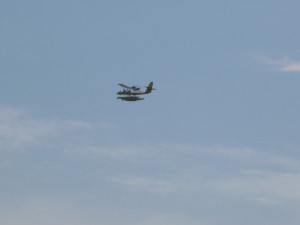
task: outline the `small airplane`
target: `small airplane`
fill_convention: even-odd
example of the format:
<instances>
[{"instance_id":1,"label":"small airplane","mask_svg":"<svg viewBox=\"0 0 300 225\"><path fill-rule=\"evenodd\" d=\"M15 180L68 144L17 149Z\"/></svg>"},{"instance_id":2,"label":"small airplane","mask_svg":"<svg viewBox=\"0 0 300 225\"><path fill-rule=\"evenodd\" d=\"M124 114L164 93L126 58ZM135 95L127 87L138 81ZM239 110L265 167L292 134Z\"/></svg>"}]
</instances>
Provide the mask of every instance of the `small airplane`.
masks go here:
<instances>
[{"instance_id":1,"label":"small airplane","mask_svg":"<svg viewBox=\"0 0 300 225\"><path fill-rule=\"evenodd\" d=\"M123 89L123 91L120 91L116 93L119 95L139 95L148 94L152 92L152 90L156 90L153 87L153 82L150 82L148 86L147 86L145 91L144 92L136 90L134 91ZM119 85L121 86L120 83Z\"/></svg>"},{"instance_id":2,"label":"small airplane","mask_svg":"<svg viewBox=\"0 0 300 225\"><path fill-rule=\"evenodd\" d=\"M123 100L128 101L134 101L143 100L145 99L140 97L137 95L142 95L151 93L153 89L154 90L155 90L153 87L153 82L150 82L146 88L146 90L144 91L140 91L140 88L136 86L130 86L132 87L122 84L117 84L124 88L122 91L117 92L118 95L124 95L126 96L118 97L117 98L117 99L121 99L123 102Z\"/></svg>"}]
</instances>

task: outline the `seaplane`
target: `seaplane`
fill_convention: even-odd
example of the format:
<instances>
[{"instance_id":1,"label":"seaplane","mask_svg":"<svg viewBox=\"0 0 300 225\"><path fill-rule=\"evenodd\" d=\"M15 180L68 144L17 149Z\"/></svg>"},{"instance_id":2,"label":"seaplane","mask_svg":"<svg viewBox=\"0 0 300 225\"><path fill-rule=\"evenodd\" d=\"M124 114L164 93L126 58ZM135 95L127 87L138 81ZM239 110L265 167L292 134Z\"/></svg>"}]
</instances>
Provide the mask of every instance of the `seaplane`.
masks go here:
<instances>
[{"instance_id":1,"label":"seaplane","mask_svg":"<svg viewBox=\"0 0 300 225\"><path fill-rule=\"evenodd\" d=\"M125 89L122 90L122 91L117 92L117 95L123 95L125 96L117 97L117 99L121 99L123 102L123 100L128 101L134 101L143 100L145 99L138 96L141 95L148 94L152 92L152 90L156 90L153 87L153 82L150 82L146 88L146 90L142 92L138 86L129 86L122 84L117 84Z\"/></svg>"}]
</instances>

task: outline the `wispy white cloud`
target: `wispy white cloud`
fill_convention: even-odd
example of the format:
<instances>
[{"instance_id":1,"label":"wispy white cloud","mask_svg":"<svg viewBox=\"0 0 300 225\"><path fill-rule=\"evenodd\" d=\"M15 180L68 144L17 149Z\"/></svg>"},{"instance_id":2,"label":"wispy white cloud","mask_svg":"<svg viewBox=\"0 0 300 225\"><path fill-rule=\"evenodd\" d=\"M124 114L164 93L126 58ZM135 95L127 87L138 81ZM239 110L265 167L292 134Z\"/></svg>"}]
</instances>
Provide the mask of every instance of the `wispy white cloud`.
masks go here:
<instances>
[{"instance_id":1,"label":"wispy white cloud","mask_svg":"<svg viewBox=\"0 0 300 225\"><path fill-rule=\"evenodd\" d=\"M147 191L158 193L171 193L176 192L178 187L173 183L167 180L154 178L133 176L128 176L130 177L123 177L115 178L117 177L110 179L114 182L116 182L127 186L132 187L138 190L142 190Z\"/></svg>"},{"instance_id":2,"label":"wispy white cloud","mask_svg":"<svg viewBox=\"0 0 300 225\"><path fill-rule=\"evenodd\" d=\"M126 186L130 188L134 191L144 191L154 193L167 195L176 193L180 194L187 193L218 193L221 195L230 196L234 198L247 200L265 204L278 204L291 201L296 202L300 202L300 173L293 173L273 172L261 170L249 174L249 171L243 171L241 175L237 176L226 174L222 177L213 177L215 174L210 174L211 177L201 175L201 171L195 171L178 175L173 175L167 178L139 177L127 176L114 178L112 181Z\"/></svg>"},{"instance_id":3,"label":"wispy white cloud","mask_svg":"<svg viewBox=\"0 0 300 225\"><path fill-rule=\"evenodd\" d=\"M106 209L105 204L103 203L95 209L88 209L84 204L74 204L74 202L66 201L56 198L49 199L49 198L38 198L33 199L29 199L17 204L18 205L13 204L9 207L0 204L0 224L19 225L36 225L40 224L47 225L59 224L68 225L95 225L93 224L110 225L157 225L213 225L210 223L204 222L196 218L179 213L152 213L148 212L137 215L125 211L120 213L117 209L112 212Z\"/></svg>"},{"instance_id":4,"label":"wispy white cloud","mask_svg":"<svg viewBox=\"0 0 300 225\"><path fill-rule=\"evenodd\" d=\"M20 225L20 224L24 225L41 224L47 225L58 224L71 225L90 224L94 224L90 221L85 219L79 209L58 199L52 200L51 199L39 198L40 199L34 198L36 199L27 199L22 202L18 202L18 205L10 203L11 207L1 204L0 207L0 224Z\"/></svg>"},{"instance_id":5,"label":"wispy white cloud","mask_svg":"<svg viewBox=\"0 0 300 225\"><path fill-rule=\"evenodd\" d=\"M70 141L75 146L77 146L81 136L86 132L90 132L100 128L107 130L115 129L115 126L110 124L97 122L97 123L82 121L69 120L47 119L48 120L34 118L27 112L21 109L13 108L5 106L0 106L0 144L1 150L18 150L23 151L38 145L42 145L44 148L49 145L51 140L54 138L60 138L64 139L72 137L77 140L77 143Z\"/></svg>"},{"instance_id":6,"label":"wispy white cloud","mask_svg":"<svg viewBox=\"0 0 300 225\"><path fill-rule=\"evenodd\" d=\"M300 72L300 61L296 61L292 60L287 57L286 56L280 59L273 59L263 56L265 57L261 57L260 60L261 62L272 66L278 71L289 72Z\"/></svg>"},{"instance_id":7,"label":"wispy white cloud","mask_svg":"<svg viewBox=\"0 0 300 225\"><path fill-rule=\"evenodd\" d=\"M80 143L82 144L76 146L72 145L67 148L66 149L67 152L71 154L76 154L88 157L102 157L118 159L132 159L150 157L151 153L147 152L148 147L143 146L145 147L130 145L119 145L117 144L108 146L104 145L102 145L98 143L91 145L87 143Z\"/></svg>"},{"instance_id":8,"label":"wispy white cloud","mask_svg":"<svg viewBox=\"0 0 300 225\"><path fill-rule=\"evenodd\" d=\"M160 160L165 157L165 161L161 161L162 164L166 163L168 166L168 172L157 175L123 175L112 178L111 181L118 183L134 190L142 191L167 195L177 193L211 193L213 192L234 197L266 204L275 204L287 201L300 201L300 166L300 161L295 158L291 158L273 153L268 153L248 148L236 148L216 146L210 147L191 145L179 145L163 144L159 151L163 152ZM190 161L190 164L182 164L180 160L191 160L191 158L197 158L196 162ZM178 159L170 163L167 162L171 155ZM169 156L163 155L169 151ZM163 171L164 166L160 165ZM201 161L202 157L206 161ZM175 172L170 172L171 168Z\"/></svg>"},{"instance_id":9,"label":"wispy white cloud","mask_svg":"<svg viewBox=\"0 0 300 225\"><path fill-rule=\"evenodd\" d=\"M279 203L283 201L293 201L300 202L300 173L292 173L274 172L259 170L261 171L253 171L250 173L245 173L240 177L232 177L225 179L220 179L212 182L215 190L220 191L226 192L233 196L238 197L243 197L243 198L269 204L275 204Z\"/></svg>"},{"instance_id":10,"label":"wispy white cloud","mask_svg":"<svg viewBox=\"0 0 300 225\"><path fill-rule=\"evenodd\" d=\"M55 124L43 121L34 120L27 116L24 111L6 107L0 107L0 142L2 150L7 148L11 149L12 148L17 148L22 146L36 143L42 137L46 135L53 135L55 128Z\"/></svg>"},{"instance_id":11,"label":"wispy white cloud","mask_svg":"<svg viewBox=\"0 0 300 225\"><path fill-rule=\"evenodd\" d=\"M135 224L138 225L154 225L152 224L159 225L187 225L185 224L194 225L207 225L212 224L202 221L201 221L198 219L193 218L178 214L172 214L168 213L170 214L158 214L149 216Z\"/></svg>"}]
</instances>

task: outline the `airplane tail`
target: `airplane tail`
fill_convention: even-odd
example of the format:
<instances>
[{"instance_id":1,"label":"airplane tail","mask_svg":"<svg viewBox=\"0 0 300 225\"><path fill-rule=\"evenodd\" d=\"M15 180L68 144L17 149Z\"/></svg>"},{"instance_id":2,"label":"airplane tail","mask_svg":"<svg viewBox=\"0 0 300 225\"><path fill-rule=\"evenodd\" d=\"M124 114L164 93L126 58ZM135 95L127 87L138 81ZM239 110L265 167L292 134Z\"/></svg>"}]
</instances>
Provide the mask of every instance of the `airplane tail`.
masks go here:
<instances>
[{"instance_id":1,"label":"airplane tail","mask_svg":"<svg viewBox=\"0 0 300 225\"><path fill-rule=\"evenodd\" d=\"M148 86L147 87L146 92L145 90L145 94L147 94L151 93L152 90L156 90L153 88L153 82L150 82Z\"/></svg>"}]
</instances>

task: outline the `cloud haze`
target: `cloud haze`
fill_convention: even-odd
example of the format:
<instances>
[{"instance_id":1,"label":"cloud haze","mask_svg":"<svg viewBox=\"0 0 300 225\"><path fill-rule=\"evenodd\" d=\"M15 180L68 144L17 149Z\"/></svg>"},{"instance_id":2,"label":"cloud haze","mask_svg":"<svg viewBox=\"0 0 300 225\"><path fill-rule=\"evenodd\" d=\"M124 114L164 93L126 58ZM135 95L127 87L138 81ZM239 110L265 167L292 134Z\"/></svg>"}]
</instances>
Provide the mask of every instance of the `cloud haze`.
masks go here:
<instances>
[{"instance_id":1,"label":"cloud haze","mask_svg":"<svg viewBox=\"0 0 300 225\"><path fill-rule=\"evenodd\" d=\"M265 57L261 57L260 61L266 64L273 66L276 70L284 72L299 72L300 70L300 62L294 61L285 56L281 59L275 60L276 59L272 59Z\"/></svg>"},{"instance_id":2,"label":"cloud haze","mask_svg":"<svg viewBox=\"0 0 300 225\"><path fill-rule=\"evenodd\" d=\"M160 198L176 198L183 195L190 195L196 198L202 198L206 196L219 196L219 198L228 198L260 205L281 205L300 202L300 161L296 158L292 158L278 154L248 147L212 146L204 146L196 144L174 143L149 143L129 144L124 142L114 143L113 140L122 140L121 134L117 132L118 126L98 122L43 119L36 119L27 112L9 107L1 106L0 111L0 133L1 159L0 164L2 179L2 198L6 199L0 206L6 213L0 219L0 223L19 224L49 224L62 222L66 224L81 224L81 220L88 224L92 224L96 221L110 225L121 223L109 216L102 221L97 217L90 219L85 218L88 212L79 213L86 208L81 208L79 202L86 198L105 199L107 195L118 195L123 192ZM144 212L138 222L130 218L122 224L199 224L197 219L188 219L189 216L176 213L171 216L163 213L153 212L152 217L148 218ZM17 201L22 207L12 217L4 202L11 204L8 198L17 194L21 200ZM109 204L105 201L96 207L106 207L102 204L115 205L119 200L112 197ZM107 212L113 213L108 207ZM74 201L74 206L68 207ZM49 196L55 196L54 200ZM74 200L72 196L77 196ZM205 222L200 224L210 224Z\"/></svg>"}]
</instances>

